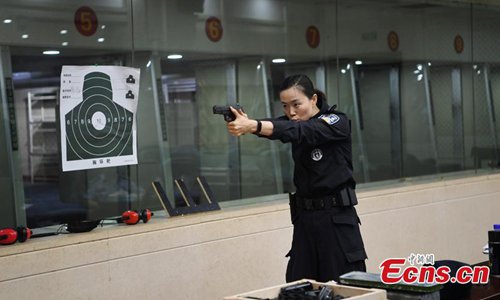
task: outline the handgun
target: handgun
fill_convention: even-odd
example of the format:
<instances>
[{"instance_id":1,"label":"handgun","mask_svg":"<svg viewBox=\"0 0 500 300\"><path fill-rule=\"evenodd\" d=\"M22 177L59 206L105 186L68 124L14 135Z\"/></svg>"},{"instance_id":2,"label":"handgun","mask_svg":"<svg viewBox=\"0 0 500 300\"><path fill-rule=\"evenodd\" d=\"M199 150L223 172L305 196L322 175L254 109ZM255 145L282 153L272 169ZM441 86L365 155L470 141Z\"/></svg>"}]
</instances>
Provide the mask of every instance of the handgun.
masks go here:
<instances>
[{"instance_id":1,"label":"handgun","mask_svg":"<svg viewBox=\"0 0 500 300\"><path fill-rule=\"evenodd\" d=\"M308 291L313 290L313 286L311 282L299 282L299 283L283 287L280 290L281 293L296 292L304 292Z\"/></svg>"},{"instance_id":2,"label":"handgun","mask_svg":"<svg viewBox=\"0 0 500 300\"><path fill-rule=\"evenodd\" d=\"M227 106L222 106L214 105L213 108L213 114L221 114L224 116L224 120L227 122L235 121L236 117L232 112L229 105ZM239 110L243 108L238 104L234 104L236 105L230 105L234 108L238 110Z\"/></svg>"}]
</instances>

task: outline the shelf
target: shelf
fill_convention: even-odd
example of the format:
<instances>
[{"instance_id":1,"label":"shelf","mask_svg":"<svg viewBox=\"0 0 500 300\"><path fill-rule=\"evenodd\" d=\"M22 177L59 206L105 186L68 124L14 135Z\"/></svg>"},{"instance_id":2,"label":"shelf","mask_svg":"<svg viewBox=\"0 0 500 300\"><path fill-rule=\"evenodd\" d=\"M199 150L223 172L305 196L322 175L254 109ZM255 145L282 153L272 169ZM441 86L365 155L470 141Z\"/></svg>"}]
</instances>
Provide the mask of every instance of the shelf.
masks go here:
<instances>
[{"instance_id":1,"label":"shelf","mask_svg":"<svg viewBox=\"0 0 500 300\"><path fill-rule=\"evenodd\" d=\"M36 181L52 181L59 176L59 155L57 135L57 131L56 108L58 96L58 89L51 93L42 93L28 92L27 102L28 114L28 132L29 138L28 142L29 146L28 155L29 161L30 179L33 184Z\"/></svg>"},{"instance_id":2,"label":"shelf","mask_svg":"<svg viewBox=\"0 0 500 300\"><path fill-rule=\"evenodd\" d=\"M57 130L54 128L37 128L37 132L51 132L56 133Z\"/></svg>"},{"instance_id":3,"label":"shelf","mask_svg":"<svg viewBox=\"0 0 500 300\"><path fill-rule=\"evenodd\" d=\"M29 124L54 124L54 125L56 124L56 120L55 119L53 120L37 120L29 121Z\"/></svg>"}]
</instances>

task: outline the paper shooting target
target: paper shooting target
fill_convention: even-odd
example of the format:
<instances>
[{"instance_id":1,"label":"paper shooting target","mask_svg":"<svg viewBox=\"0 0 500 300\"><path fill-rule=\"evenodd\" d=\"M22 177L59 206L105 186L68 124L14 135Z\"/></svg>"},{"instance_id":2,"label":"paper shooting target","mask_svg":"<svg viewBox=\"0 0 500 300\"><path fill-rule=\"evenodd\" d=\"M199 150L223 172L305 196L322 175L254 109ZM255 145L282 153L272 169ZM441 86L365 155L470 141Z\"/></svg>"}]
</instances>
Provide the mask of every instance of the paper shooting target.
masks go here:
<instances>
[{"instance_id":1,"label":"paper shooting target","mask_svg":"<svg viewBox=\"0 0 500 300\"><path fill-rule=\"evenodd\" d=\"M138 81L140 74L138 69L110 66L88 67L64 66L61 78L61 132L63 171L124 165L137 163L136 146L136 128L134 115L137 109Z\"/></svg>"}]
</instances>

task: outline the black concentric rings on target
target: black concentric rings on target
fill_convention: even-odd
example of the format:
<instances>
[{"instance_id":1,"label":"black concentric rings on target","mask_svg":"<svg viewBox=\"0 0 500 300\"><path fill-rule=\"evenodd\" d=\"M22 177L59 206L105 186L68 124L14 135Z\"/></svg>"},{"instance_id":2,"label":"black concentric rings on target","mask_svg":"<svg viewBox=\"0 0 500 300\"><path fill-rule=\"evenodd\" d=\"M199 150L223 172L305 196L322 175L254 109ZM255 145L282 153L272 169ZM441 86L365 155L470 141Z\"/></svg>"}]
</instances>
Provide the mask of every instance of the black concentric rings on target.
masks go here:
<instances>
[{"instance_id":1,"label":"black concentric rings on target","mask_svg":"<svg viewBox=\"0 0 500 300\"><path fill-rule=\"evenodd\" d=\"M83 101L65 115L67 156L67 160L74 160L98 158L125 155L131 155L133 151L132 142L132 136L133 114L129 111L113 101L113 94L111 82L109 75L101 72L93 72L86 75L84 79L83 90Z\"/></svg>"}]
</instances>

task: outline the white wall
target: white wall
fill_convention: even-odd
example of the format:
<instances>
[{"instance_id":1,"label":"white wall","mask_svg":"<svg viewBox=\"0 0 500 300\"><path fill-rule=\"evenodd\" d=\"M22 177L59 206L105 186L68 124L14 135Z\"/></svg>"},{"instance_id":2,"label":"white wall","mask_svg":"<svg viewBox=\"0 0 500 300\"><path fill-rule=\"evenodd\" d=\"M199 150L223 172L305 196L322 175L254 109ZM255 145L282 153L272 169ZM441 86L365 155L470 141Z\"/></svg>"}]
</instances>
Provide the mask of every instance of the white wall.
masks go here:
<instances>
[{"instance_id":1,"label":"white wall","mask_svg":"<svg viewBox=\"0 0 500 300\"><path fill-rule=\"evenodd\" d=\"M30 240L26 243L0 247L0 279L1 299L120 299L126 297L132 299L221 299L225 296L283 283L286 264L284 256L289 247L292 231L286 199L272 203L241 207L228 207L221 211L167 219L159 217L154 218L151 223L132 226L111 226L107 228L98 228L89 233L65 235ZM369 272L377 272L378 263L389 257L408 257L411 253L434 254L437 259L453 259L474 264L488 259L481 251L487 240L487 232L494 223L500 223L500 174L421 183L406 183L396 187L359 191L360 203L358 207L362 222L362 231L369 258L367 264Z\"/></svg>"}]
</instances>

